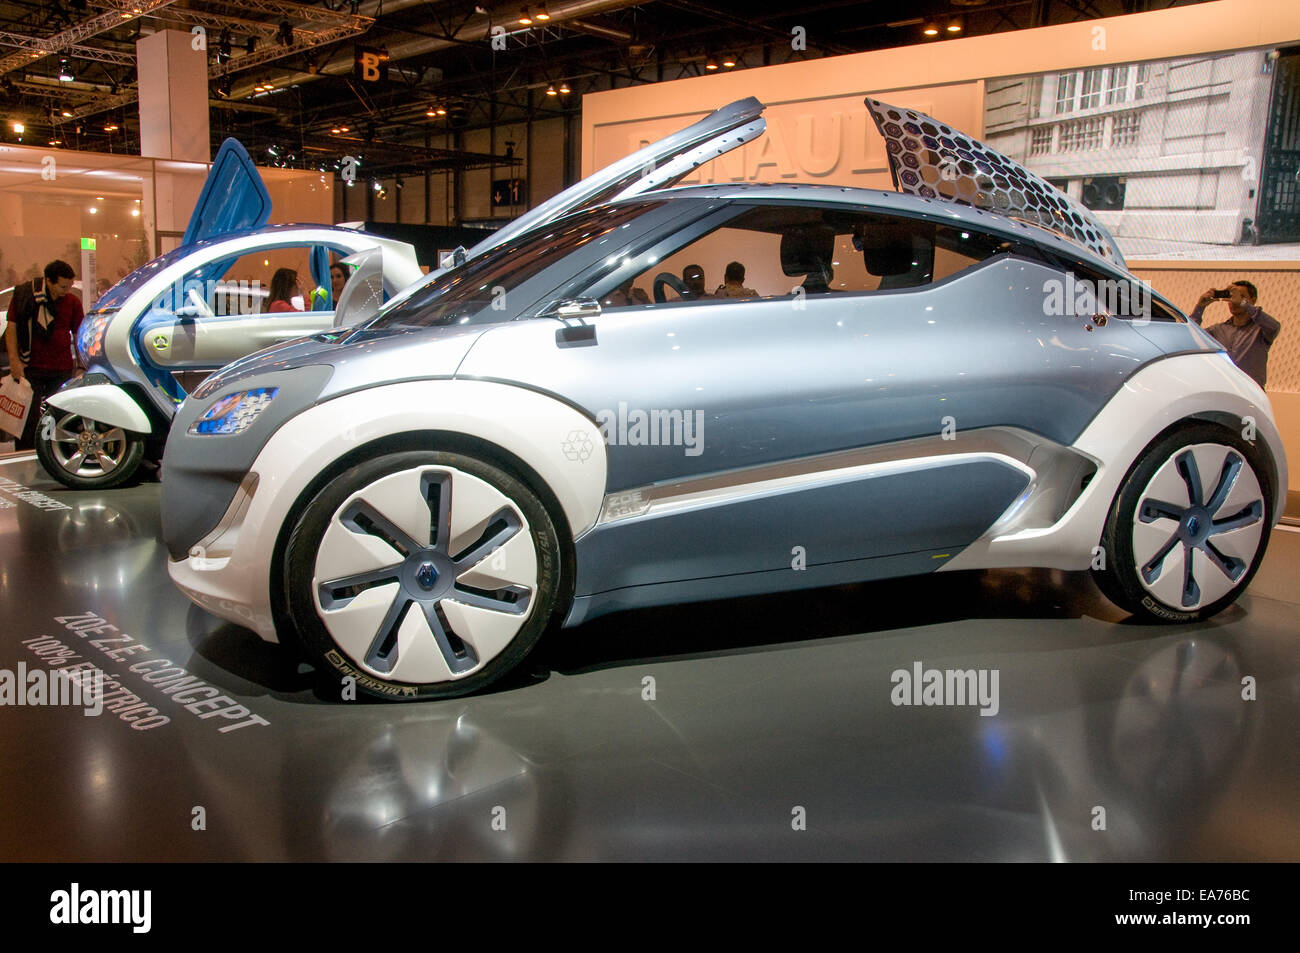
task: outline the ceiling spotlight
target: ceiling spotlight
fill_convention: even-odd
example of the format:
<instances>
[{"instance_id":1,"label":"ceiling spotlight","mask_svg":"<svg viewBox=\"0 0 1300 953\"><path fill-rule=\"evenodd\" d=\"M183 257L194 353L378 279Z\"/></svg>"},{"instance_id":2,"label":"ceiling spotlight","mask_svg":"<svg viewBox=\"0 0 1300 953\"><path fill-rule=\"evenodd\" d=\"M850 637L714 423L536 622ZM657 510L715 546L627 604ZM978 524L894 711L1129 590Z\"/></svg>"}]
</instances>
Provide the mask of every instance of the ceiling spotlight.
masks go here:
<instances>
[{"instance_id":1,"label":"ceiling spotlight","mask_svg":"<svg viewBox=\"0 0 1300 953\"><path fill-rule=\"evenodd\" d=\"M553 83L547 87L546 95L552 97L557 95L557 90Z\"/></svg>"},{"instance_id":2,"label":"ceiling spotlight","mask_svg":"<svg viewBox=\"0 0 1300 953\"><path fill-rule=\"evenodd\" d=\"M62 140L56 138L56 139L49 139L49 145L53 147L53 146L57 146L62 144Z\"/></svg>"},{"instance_id":3,"label":"ceiling spotlight","mask_svg":"<svg viewBox=\"0 0 1300 953\"><path fill-rule=\"evenodd\" d=\"M102 201L104 200L104 196L96 196L94 201Z\"/></svg>"},{"instance_id":4,"label":"ceiling spotlight","mask_svg":"<svg viewBox=\"0 0 1300 953\"><path fill-rule=\"evenodd\" d=\"M426 112L426 116L432 118L436 117L437 113L433 107L430 107Z\"/></svg>"},{"instance_id":5,"label":"ceiling spotlight","mask_svg":"<svg viewBox=\"0 0 1300 953\"><path fill-rule=\"evenodd\" d=\"M25 133L25 126L23 123L14 121L12 125L13 132L20 134Z\"/></svg>"},{"instance_id":6,"label":"ceiling spotlight","mask_svg":"<svg viewBox=\"0 0 1300 953\"><path fill-rule=\"evenodd\" d=\"M137 208L132 208L130 214L134 217L139 217L141 211Z\"/></svg>"},{"instance_id":7,"label":"ceiling spotlight","mask_svg":"<svg viewBox=\"0 0 1300 953\"><path fill-rule=\"evenodd\" d=\"M59 77L60 82L73 82L75 78L69 62L65 57L60 60Z\"/></svg>"},{"instance_id":8,"label":"ceiling spotlight","mask_svg":"<svg viewBox=\"0 0 1300 953\"><path fill-rule=\"evenodd\" d=\"M932 22L926 22L923 28L923 34L930 37L937 36L940 31L937 25Z\"/></svg>"},{"instance_id":9,"label":"ceiling spotlight","mask_svg":"<svg viewBox=\"0 0 1300 953\"><path fill-rule=\"evenodd\" d=\"M521 9L517 22L522 26L532 26L533 20L529 14L526 7Z\"/></svg>"},{"instance_id":10,"label":"ceiling spotlight","mask_svg":"<svg viewBox=\"0 0 1300 953\"><path fill-rule=\"evenodd\" d=\"M734 56L728 55L723 58L722 62L722 66L729 69L734 67L736 64L736 60Z\"/></svg>"},{"instance_id":11,"label":"ceiling spotlight","mask_svg":"<svg viewBox=\"0 0 1300 953\"><path fill-rule=\"evenodd\" d=\"M67 118L71 118L73 114L70 110L65 109L61 111L62 117Z\"/></svg>"},{"instance_id":12,"label":"ceiling spotlight","mask_svg":"<svg viewBox=\"0 0 1300 953\"><path fill-rule=\"evenodd\" d=\"M90 214L97 214L98 210L96 206L92 206L87 209Z\"/></svg>"},{"instance_id":13,"label":"ceiling spotlight","mask_svg":"<svg viewBox=\"0 0 1300 953\"><path fill-rule=\"evenodd\" d=\"M341 132L346 133L350 131L350 127L344 125L339 127Z\"/></svg>"},{"instance_id":14,"label":"ceiling spotlight","mask_svg":"<svg viewBox=\"0 0 1300 953\"><path fill-rule=\"evenodd\" d=\"M541 7L537 8L535 15L534 14L536 20L544 22L549 20L552 16L547 11L545 5Z\"/></svg>"},{"instance_id":15,"label":"ceiling spotlight","mask_svg":"<svg viewBox=\"0 0 1300 953\"><path fill-rule=\"evenodd\" d=\"M559 93L568 95L571 91L566 82L562 82L559 88Z\"/></svg>"},{"instance_id":16,"label":"ceiling spotlight","mask_svg":"<svg viewBox=\"0 0 1300 953\"><path fill-rule=\"evenodd\" d=\"M714 71L718 69L718 64L715 58L711 56L709 56L706 61L704 69Z\"/></svg>"},{"instance_id":17,"label":"ceiling spotlight","mask_svg":"<svg viewBox=\"0 0 1300 953\"><path fill-rule=\"evenodd\" d=\"M115 123L109 123L104 126L104 131L109 132L113 132L118 130L119 126Z\"/></svg>"},{"instance_id":18,"label":"ceiling spotlight","mask_svg":"<svg viewBox=\"0 0 1300 953\"><path fill-rule=\"evenodd\" d=\"M341 128L335 127L330 130L331 133L336 135L341 133Z\"/></svg>"},{"instance_id":19,"label":"ceiling spotlight","mask_svg":"<svg viewBox=\"0 0 1300 953\"><path fill-rule=\"evenodd\" d=\"M953 17L947 22L946 31L949 33L954 34L962 32L963 28L962 18L958 17Z\"/></svg>"},{"instance_id":20,"label":"ceiling spotlight","mask_svg":"<svg viewBox=\"0 0 1300 953\"><path fill-rule=\"evenodd\" d=\"M435 110L438 116L447 116L447 111L445 107L440 104Z\"/></svg>"}]
</instances>

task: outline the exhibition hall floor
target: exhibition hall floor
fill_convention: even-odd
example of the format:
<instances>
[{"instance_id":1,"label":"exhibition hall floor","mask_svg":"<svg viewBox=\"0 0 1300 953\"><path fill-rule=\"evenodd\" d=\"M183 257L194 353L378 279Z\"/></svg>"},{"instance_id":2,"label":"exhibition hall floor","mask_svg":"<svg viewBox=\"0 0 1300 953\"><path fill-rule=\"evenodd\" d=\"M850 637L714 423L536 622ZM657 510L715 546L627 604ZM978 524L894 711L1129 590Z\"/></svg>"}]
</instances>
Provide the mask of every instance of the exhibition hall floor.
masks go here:
<instances>
[{"instance_id":1,"label":"exhibition hall floor","mask_svg":"<svg viewBox=\"0 0 1300 953\"><path fill-rule=\"evenodd\" d=\"M1127 624L1084 574L1043 571L963 573L608 616L547 639L525 675L479 697L412 705L339 700L287 653L190 605L166 577L155 482L99 494L64 491L29 457L0 458L0 673L47 672L58 659L92 662L148 707L88 717L80 707L5 704L0 710L0 858L8 860L1188 860L1298 860L1300 847L1300 532L1275 530L1263 569L1239 603L1205 625L1156 628ZM986 695L974 704L896 705L904 679L929 669L982 670ZM176 667L227 698L189 707L167 673Z\"/></svg>"}]
</instances>

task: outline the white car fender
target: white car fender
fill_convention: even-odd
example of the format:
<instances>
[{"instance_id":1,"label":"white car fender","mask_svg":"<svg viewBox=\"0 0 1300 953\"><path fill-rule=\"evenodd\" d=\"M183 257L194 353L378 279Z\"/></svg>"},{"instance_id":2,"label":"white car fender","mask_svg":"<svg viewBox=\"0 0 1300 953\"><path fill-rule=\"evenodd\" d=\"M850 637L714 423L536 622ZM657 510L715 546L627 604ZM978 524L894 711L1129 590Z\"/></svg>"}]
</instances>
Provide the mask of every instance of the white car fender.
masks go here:
<instances>
[{"instance_id":1,"label":"white car fender","mask_svg":"<svg viewBox=\"0 0 1300 953\"><path fill-rule=\"evenodd\" d=\"M575 538L596 523L604 497L607 471L606 448L597 425L562 401L521 387L477 380L426 380L383 385L325 400L290 419L271 437L252 464L245 486L255 485L251 498L241 489L218 527L188 558L168 564L175 583L213 613L254 629L265 639L277 642L270 605L271 563L280 534L295 502L318 476L350 451L387 437L429 430L447 431L472 437L504 449L532 469L555 495Z\"/></svg>"},{"instance_id":2,"label":"white car fender","mask_svg":"<svg viewBox=\"0 0 1300 953\"><path fill-rule=\"evenodd\" d=\"M938 571L1036 566L1068 570L1085 570L1092 564L1112 502L1129 467L1156 436L1179 420L1209 413L1229 416L1236 427L1267 444L1277 468L1275 489L1274 523L1284 510L1287 490L1287 462L1281 438L1274 425L1266 394L1253 380L1234 366L1225 352L1207 352L1163 358L1139 370L1122 386L1073 444L1073 448L1098 464L1095 475L1069 509L1053 526L1028 528L998 536L995 529L966 548Z\"/></svg>"},{"instance_id":3,"label":"white car fender","mask_svg":"<svg viewBox=\"0 0 1300 953\"><path fill-rule=\"evenodd\" d=\"M115 384L95 384L61 391L46 399L49 405L63 411L74 413L99 423L144 434L151 434L153 427L146 413L128 393Z\"/></svg>"}]
</instances>

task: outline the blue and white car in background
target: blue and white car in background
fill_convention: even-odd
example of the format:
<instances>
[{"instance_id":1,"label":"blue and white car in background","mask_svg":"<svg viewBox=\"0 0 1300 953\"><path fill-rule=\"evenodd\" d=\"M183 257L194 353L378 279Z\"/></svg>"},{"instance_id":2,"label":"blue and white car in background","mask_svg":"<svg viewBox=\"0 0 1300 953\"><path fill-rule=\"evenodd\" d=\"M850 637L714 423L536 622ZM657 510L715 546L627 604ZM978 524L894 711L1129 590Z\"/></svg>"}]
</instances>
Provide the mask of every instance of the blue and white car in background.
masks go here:
<instances>
[{"instance_id":1,"label":"blue and white car in background","mask_svg":"<svg viewBox=\"0 0 1300 953\"><path fill-rule=\"evenodd\" d=\"M620 609L792 590L914 574L1000 567L1092 568L1108 597L1143 620L1189 622L1212 616L1238 597L1258 567L1287 491L1286 459L1265 394L1207 334L1129 273L1111 237L1090 213L1014 162L928 117L869 99L899 192L793 185L672 186L695 166L763 133L762 105L753 99L733 104L593 175L392 300L367 322L240 360L203 382L181 409L165 450L162 521L172 579L197 604L270 640L298 644L320 668L382 698L446 697L481 689L517 665L544 632ZM678 276L699 267L713 288L733 259L747 266L745 281L715 298Z\"/></svg>"},{"instance_id":2,"label":"blue and white car in background","mask_svg":"<svg viewBox=\"0 0 1300 953\"><path fill-rule=\"evenodd\" d=\"M86 373L49 398L37 432L37 455L47 471L66 486L77 489L109 488L130 480L145 459L158 459L173 415L193 384L230 362L271 345L338 327L349 311L348 302L333 302L330 296L330 256L352 258L359 270L342 295L354 303L395 293L422 276L412 246L352 229L318 225L268 225L272 200L251 160L239 142L228 138L217 154L180 246L136 270L108 290L87 312L75 344ZM266 288L247 288L221 280L241 257L281 249L308 249L311 278L325 292L303 312L265 313Z\"/></svg>"}]
</instances>

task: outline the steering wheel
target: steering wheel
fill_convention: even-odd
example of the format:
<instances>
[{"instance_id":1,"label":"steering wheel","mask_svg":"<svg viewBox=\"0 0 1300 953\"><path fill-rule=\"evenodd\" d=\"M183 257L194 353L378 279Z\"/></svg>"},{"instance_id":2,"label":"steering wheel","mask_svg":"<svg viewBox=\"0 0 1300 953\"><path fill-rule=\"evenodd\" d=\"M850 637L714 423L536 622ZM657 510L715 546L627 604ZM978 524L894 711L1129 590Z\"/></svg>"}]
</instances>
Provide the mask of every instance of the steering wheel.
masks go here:
<instances>
[{"instance_id":1,"label":"steering wheel","mask_svg":"<svg viewBox=\"0 0 1300 953\"><path fill-rule=\"evenodd\" d=\"M679 277L669 272L661 272L654 277L653 284L653 296L656 303L666 303L666 297L664 287L666 285L672 288L680 298L686 299L691 297L689 289Z\"/></svg>"}]
</instances>

